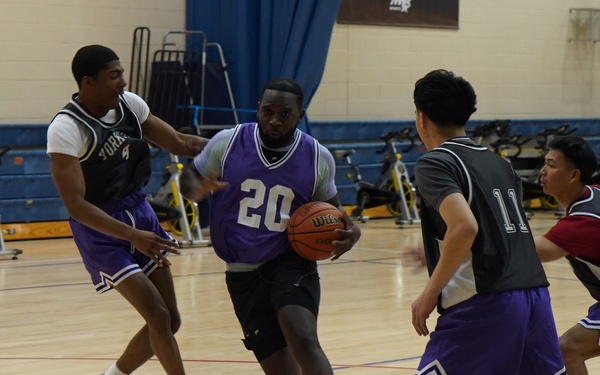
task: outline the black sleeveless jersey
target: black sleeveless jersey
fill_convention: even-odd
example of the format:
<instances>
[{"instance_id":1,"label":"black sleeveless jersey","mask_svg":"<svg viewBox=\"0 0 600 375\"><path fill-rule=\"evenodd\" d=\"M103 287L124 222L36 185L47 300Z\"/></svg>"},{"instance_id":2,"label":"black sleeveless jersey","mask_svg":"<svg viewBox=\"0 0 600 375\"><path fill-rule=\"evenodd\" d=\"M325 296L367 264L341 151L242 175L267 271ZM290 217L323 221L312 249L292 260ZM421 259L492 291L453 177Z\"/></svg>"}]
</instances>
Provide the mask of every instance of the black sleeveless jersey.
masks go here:
<instances>
[{"instance_id":1,"label":"black sleeveless jersey","mask_svg":"<svg viewBox=\"0 0 600 375\"><path fill-rule=\"evenodd\" d=\"M574 272L577 277L588 290L591 295L595 300L600 301L600 262L589 259L584 256L574 257L570 255L565 256L570 263ZM590 220L600 220L599 212L600 214L600 190L594 187L588 186L587 188L590 192L590 196L577 201L570 206L568 213L569 216L584 216Z\"/></svg>"},{"instance_id":2,"label":"black sleeveless jersey","mask_svg":"<svg viewBox=\"0 0 600 375\"><path fill-rule=\"evenodd\" d=\"M521 201L522 189L519 177L506 160L482 146L474 143L465 136L448 140L418 160L415 166L415 177L421 197L422 230L430 275L437 264L446 230L446 225L438 211L439 204L450 193L461 193L469 204L479 226L470 254L449 284L448 290L442 293L442 306L446 297L450 302L446 308L467 299L476 293L488 293L548 286L546 276L536 251L534 242Z\"/></svg>"},{"instance_id":3,"label":"black sleeveless jersey","mask_svg":"<svg viewBox=\"0 0 600 375\"><path fill-rule=\"evenodd\" d=\"M69 115L87 127L91 133L92 142L80 160L85 180L86 188L85 199L96 205L115 200L131 193L147 184L151 174L151 167L149 145L143 138L141 126L138 117L130 108L122 97L116 110L119 118L114 124L108 124L88 114L75 100L75 94L72 100L58 113Z\"/></svg>"}]
</instances>

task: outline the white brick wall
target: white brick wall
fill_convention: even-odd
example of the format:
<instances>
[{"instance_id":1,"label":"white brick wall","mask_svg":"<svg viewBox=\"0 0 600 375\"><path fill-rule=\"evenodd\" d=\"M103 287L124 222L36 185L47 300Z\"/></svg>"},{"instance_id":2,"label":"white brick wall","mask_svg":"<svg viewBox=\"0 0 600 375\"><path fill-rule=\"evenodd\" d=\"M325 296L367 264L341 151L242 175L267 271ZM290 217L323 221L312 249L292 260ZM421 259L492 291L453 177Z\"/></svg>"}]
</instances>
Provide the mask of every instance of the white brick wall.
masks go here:
<instances>
[{"instance_id":1,"label":"white brick wall","mask_svg":"<svg viewBox=\"0 0 600 375\"><path fill-rule=\"evenodd\" d=\"M415 81L432 69L443 68L451 70L471 81L478 95L479 107L473 118L546 118L569 117L600 117L600 43L568 42L569 8L600 8L599 1L553 0L460 0L459 30L335 24L324 77L308 111L312 120L412 119L414 115L412 96Z\"/></svg>"},{"instance_id":2,"label":"white brick wall","mask_svg":"<svg viewBox=\"0 0 600 375\"><path fill-rule=\"evenodd\" d=\"M415 81L432 69L444 67L470 80L478 93L479 109L474 118L523 118L600 117L600 43L568 42L569 8L600 8L599 0L460 0L460 28L456 30L335 24L325 73L320 86L308 109L311 120L408 119L413 118L412 92ZM139 26L148 26L152 32L152 50L160 44L165 31L185 29L185 0L0 0L0 124L47 123L77 88L70 72L70 62L77 49L83 45L94 43L104 44L114 49L121 58L123 66L129 70L133 30Z\"/></svg>"},{"instance_id":3,"label":"white brick wall","mask_svg":"<svg viewBox=\"0 0 600 375\"><path fill-rule=\"evenodd\" d=\"M113 49L120 57L123 67L127 70L124 76L129 77L133 32L136 27L145 26L151 28L152 48L156 48L162 41L165 31L185 29L185 0L104 0L100 1L78 0L0 0L0 124L29 124L48 123L54 115L68 100L77 87L70 71L70 62L77 49L86 44L103 44Z\"/></svg>"}]
</instances>

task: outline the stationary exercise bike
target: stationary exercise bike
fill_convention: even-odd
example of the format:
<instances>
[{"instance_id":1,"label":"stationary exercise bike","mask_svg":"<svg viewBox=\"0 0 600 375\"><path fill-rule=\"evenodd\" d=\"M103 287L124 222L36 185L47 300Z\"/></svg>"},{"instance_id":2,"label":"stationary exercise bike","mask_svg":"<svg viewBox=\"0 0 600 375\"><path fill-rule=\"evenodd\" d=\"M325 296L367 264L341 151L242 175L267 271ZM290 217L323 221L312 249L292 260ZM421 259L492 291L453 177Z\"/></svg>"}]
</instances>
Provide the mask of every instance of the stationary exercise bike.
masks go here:
<instances>
[{"instance_id":1,"label":"stationary exercise bike","mask_svg":"<svg viewBox=\"0 0 600 375\"><path fill-rule=\"evenodd\" d=\"M199 217L199 212L197 204L181 195L180 188L179 178L185 165L181 164L176 155L169 154L170 162L166 164L166 169L160 189L156 194L147 196L147 199L161 222L167 221L172 231L184 239L180 242L180 246L194 247L201 246L210 246L210 241L203 239L200 226Z\"/></svg>"},{"instance_id":2,"label":"stationary exercise bike","mask_svg":"<svg viewBox=\"0 0 600 375\"><path fill-rule=\"evenodd\" d=\"M522 183L523 187L523 201L527 202L538 198L542 208L553 210L560 210L560 206L557 200L553 197L544 193L539 181L542 169L545 162L545 155L548 150L548 144L554 137L568 135L577 130L576 128L569 129L569 124L566 123L556 128L547 128L539 131L536 140L536 145L533 147L538 150L538 155L533 157L520 158L522 147L532 139L530 138L523 138L519 135L507 135L499 138L490 144L494 151L507 159L513 166L516 172L523 177Z\"/></svg>"},{"instance_id":3,"label":"stationary exercise bike","mask_svg":"<svg viewBox=\"0 0 600 375\"><path fill-rule=\"evenodd\" d=\"M520 162L517 162L522 151L522 147L527 143L531 141L531 137L523 138L520 134L512 135L511 136L501 137L490 144L494 151L507 160L513 167L516 173L522 176L523 170L518 170L517 167ZM547 197L538 181L530 180L528 176L527 178L522 178L523 196L522 201L526 202L535 199L543 199ZM528 163L530 158L523 158ZM531 216L533 214L527 213Z\"/></svg>"},{"instance_id":4,"label":"stationary exercise bike","mask_svg":"<svg viewBox=\"0 0 600 375\"><path fill-rule=\"evenodd\" d=\"M397 225L420 223L420 217L417 209L416 198L416 190L412 184L405 165L401 160L401 154L397 152L395 142L407 140L411 143L401 152L407 152L414 147L417 135L411 135L412 127L408 127L400 131L386 133L379 137L384 142L384 146L376 152L384 156L381 169L377 180L373 183L367 182L362 179L359 165L352 162L351 155L355 153L355 149L339 150L334 152L335 157L343 159L351 169L347 176L352 179L357 192L357 205L350 215L364 223L368 218L363 215L364 209L376 207L385 205L390 213L397 218Z\"/></svg>"},{"instance_id":5,"label":"stationary exercise bike","mask_svg":"<svg viewBox=\"0 0 600 375\"><path fill-rule=\"evenodd\" d=\"M482 144L483 140L487 140L494 135L500 138L506 137L510 136L510 120L493 120L479 125L468 131L467 132L475 143Z\"/></svg>"},{"instance_id":6,"label":"stationary exercise bike","mask_svg":"<svg viewBox=\"0 0 600 375\"><path fill-rule=\"evenodd\" d=\"M482 144L482 140L486 140L487 146L510 163L515 171L520 175L528 170L521 170L517 169L532 163L530 158L524 158L520 157L524 145L532 140L528 137L524 137L520 134L511 134L510 120L495 120L480 125L476 127L471 131L471 135L476 143ZM521 180L523 192L522 201L525 202L544 197L543 189L539 183L528 181L522 178ZM526 211L527 218L530 219L534 214L530 211ZM495 140L490 141L495 136ZM533 162L537 162L534 157Z\"/></svg>"}]
</instances>

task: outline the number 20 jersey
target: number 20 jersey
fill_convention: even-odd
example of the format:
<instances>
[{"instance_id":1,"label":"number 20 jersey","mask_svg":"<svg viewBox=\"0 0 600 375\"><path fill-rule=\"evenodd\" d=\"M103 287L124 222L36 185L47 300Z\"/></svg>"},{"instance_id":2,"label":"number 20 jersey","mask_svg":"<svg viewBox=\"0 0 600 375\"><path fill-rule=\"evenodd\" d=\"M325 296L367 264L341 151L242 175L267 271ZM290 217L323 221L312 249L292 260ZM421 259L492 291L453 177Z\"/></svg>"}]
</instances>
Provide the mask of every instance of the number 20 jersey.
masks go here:
<instances>
[{"instance_id":1,"label":"number 20 jersey","mask_svg":"<svg viewBox=\"0 0 600 375\"><path fill-rule=\"evenodd\" d=\"M317 185L319 150L318 141L297 129L294 142L288 152L276 162L270 163L262 150L256 123L245 123L237 126L227 146L222 161L221 179L228 183L228 187L214 194L211 209L211 240L217 255L228 263L263 263L278 257L291 249L287 239L287 227L290 215L301 205L311 201Z\"/></svg>"}]
</instances>

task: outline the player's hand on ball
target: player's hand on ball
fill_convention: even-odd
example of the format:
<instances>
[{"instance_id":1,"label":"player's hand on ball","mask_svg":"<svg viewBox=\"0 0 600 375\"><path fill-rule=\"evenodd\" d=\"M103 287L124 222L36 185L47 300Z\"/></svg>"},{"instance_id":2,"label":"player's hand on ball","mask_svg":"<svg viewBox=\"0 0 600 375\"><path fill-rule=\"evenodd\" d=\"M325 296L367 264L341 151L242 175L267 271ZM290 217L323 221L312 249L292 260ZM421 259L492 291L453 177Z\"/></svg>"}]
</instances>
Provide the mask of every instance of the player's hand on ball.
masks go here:
<instances>
[{"instance_id":1,"label":"player's hand on ball","mask_svg":"<svg viewBox=\"0 0 600 375\"><path fill-rule=\"evenodd\" d=\"M335 260L351 249L360 237L361 232L359 227L353 225L352 227L345 229L336 229L335 232L341 235L343 239L333 241L333 245L337 247L331 260Z\"/></svg>"},{"instance_id":2,"label":"player's hand on ball","mask_svg":"<svg viewBox=\"0 0 600 375\"><path fill-rule=\"evenodd\" d=\"M287 230L288 234L288 239L294 251L304 258L311 260L324 260L330 258L335 255L339 248L334 242L343 240L342 234L338 233L337 230L346 228L346 223L343 218L343 213L334 206L326 202L320 201L315 201L304 204L296 209L290 217Z\"/></svg>"},{"instance_id":3,"label":"player's hand on ball","mask_svg":"<svg viewBox=\"0 0 600 375\"><path fill-rule=\"evenodd\" d=\"M321 201L307 202L296 209L291 216L288 225L288 239L293 249L301 256L310 260L324 260L330 258L337 259L346 252L350 250L360 237L360 229L352 224L345 213L328 202Z\"/></svg>"}]
</instances>

